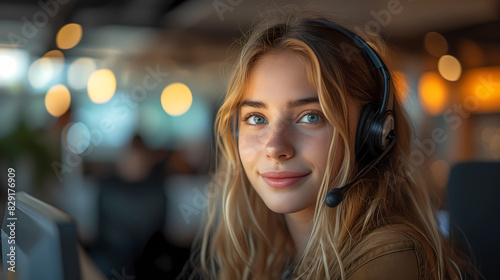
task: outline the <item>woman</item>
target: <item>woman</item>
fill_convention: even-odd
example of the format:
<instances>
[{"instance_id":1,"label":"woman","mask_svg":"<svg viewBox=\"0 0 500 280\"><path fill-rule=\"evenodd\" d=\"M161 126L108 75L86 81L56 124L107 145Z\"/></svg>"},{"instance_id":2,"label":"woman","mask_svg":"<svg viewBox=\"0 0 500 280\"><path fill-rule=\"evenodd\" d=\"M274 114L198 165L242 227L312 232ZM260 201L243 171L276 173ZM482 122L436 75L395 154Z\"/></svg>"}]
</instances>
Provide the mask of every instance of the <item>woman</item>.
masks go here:
<instances>
[{"instance_id":1,"label":"woman","mask_svg":"<svg viewBox=\"0 0 500 280\"><path fill-rule=\"evenodd\" d=\"M407 160L410 149L410 130L395 86L388 72L378 69L377 58L371 57L360 42L341 28L323 19L310 19L295 14L281 17L277 22L264 21L253 30L241 52L224 101L218 112L215 126L218 144L217 172L211 188L207 222L193 264L199 268L192 275L206 279L461 279L466 263L445 242L439 233L426 190L418 181ZM366 110L384 115L380 122L382 139L368 131L374 114L365 115ZM380 141L378 150L370 146L369 141ZM333 208L325 206L325 198L330 203ZM332 189L336 193L332 204Z\"/></svg>"}]
</instances>

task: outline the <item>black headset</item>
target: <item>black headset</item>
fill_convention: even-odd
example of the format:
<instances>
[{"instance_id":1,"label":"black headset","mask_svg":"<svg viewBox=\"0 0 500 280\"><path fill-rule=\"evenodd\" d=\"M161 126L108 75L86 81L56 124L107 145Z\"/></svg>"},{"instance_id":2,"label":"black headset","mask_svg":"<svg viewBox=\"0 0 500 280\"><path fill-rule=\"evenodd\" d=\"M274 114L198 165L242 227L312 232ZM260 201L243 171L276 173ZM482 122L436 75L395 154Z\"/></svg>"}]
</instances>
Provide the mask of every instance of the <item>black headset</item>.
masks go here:
<instances>
[{"instance_id":1,"label":"black headset","mask_svg":"<svg viewBox=\"0 0 500 280\"><path fill-rule=\"evenodd\" d=\"M366 60L375 66L380 77L382 89L380 89L382 98L381 104L369 104L364 107L361 113L357 128L355 144L356 160L365 166L351 181L342 187L333 189L326 195L325 202L328 207L335 207L342 201L347 190L371 168L377 164L391 149L394 145L396 140L395 127L395 123L392 110L393 108L393 96L391 84L391 76L386 66L377 53L372 47L357 35L341 26L323 19L313 19L312 21L326 25L341 33L351 40L359 48Z\"/></svg>"}]
</instances>

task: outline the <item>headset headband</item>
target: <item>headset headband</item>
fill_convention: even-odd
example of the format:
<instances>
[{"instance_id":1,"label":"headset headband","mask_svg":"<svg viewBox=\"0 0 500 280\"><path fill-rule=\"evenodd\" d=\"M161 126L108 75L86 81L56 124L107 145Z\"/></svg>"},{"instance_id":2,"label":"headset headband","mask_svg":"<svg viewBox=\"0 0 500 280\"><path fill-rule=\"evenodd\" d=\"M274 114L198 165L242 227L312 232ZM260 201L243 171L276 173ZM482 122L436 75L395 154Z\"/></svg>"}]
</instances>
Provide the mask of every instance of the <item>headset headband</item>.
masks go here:
<instances>
[{"instance_id":1,"label":"headset headband","mask_svg":"<svg viewBox=\"0 0 500 280\"><path fill-rule=\"evenodd\" d=\"M318 22L327 25L340 32L347 37L353 41L356 45L362 52L365 58L371 61L373 65L377 68L383 80L383 95L382 102L377 113L377 114L381 114L388 110L392 110L392 102L390 85L391 83L391 77L389 72L386 66L376 51L365 41L356 34L341 26L332 22L322 19L312 19L312 21Z\"/></svg>"}]
</instances>

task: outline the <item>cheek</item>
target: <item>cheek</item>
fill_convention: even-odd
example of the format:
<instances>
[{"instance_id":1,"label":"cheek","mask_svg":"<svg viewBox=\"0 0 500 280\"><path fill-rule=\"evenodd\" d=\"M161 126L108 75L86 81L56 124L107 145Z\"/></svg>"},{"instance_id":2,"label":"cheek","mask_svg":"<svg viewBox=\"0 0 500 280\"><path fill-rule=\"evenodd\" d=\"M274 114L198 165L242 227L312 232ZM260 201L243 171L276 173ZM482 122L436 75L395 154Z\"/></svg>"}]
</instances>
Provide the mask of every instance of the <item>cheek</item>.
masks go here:
<instances>
[{"instance_id":1,"label":"cheek","mask_svg":"<svg viewBox=\"0 0 500 280\"><path fill-rule=\"evenodd\" d=\"M315 143L312 145L314 148L312 151L314 157L321 167L325 170L326 166L331 140L330 138L324 138L322 139L316 139Z\"/></svg>"},{"instance_id":2,"label":"cheek","mask_svg":"<svg viewBox=\"0 0 500 280\"><path fill-rule=\"evenodd\" d=\"M264 145L263 137L253 134L247 134L241 131L238 140L238 148L241 160L244 165L246 165L250 162L254 161L258 156L264 149L263 147Z\"/></svg>"},{"instance_id":3,"label":"cheek","mask_svg":"<svg viewBox=\"0 0 500 280\"><path fill-rule=\"evenodd\" d=\"M310 162L319 170L322 175L326 168L327 163L329 150L333 135L333 129L329 129L318 134L306 137L302 143L304 157ZM335 157L337 158L340 154L338 152Z\"/></svg>"}]
</instances>

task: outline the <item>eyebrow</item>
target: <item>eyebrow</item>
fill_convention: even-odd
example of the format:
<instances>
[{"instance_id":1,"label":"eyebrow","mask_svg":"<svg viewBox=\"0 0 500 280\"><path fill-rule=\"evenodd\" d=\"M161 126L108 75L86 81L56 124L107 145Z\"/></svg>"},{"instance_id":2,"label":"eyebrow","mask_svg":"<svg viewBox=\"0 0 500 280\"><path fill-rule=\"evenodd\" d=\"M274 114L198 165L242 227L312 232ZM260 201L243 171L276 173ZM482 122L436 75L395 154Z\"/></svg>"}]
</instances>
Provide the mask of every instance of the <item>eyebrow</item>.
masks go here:
<instances>
[{"instance_id":1,"label":"eyebrow","mask_svg":"<svg viewBox=\"0 0 500 280\"><path fill-rule=\"evenodd\" d=\"M319 99L316 97L311 97L307 98L294 100L291 100L287 102L287 107L291 108L298 107L313 103L319 103ZM240 105L240 107L249 106L247 107L258 108L267 108L267 106L264 102L260 101L250 100L244 100Z\"/></svg>"},{"instance_id":2,"label":"eyebrow","mask_svg":"<svg viewBox=\"0 0 500 280\"><path fill-rule=\"evenodd\" d=\"M298 107L310 104L311 103L319 103L319 99L316 97L310 97L308 98L293 100L287 102L287 106L291 108L296 107Z\"/></svg>"}]
</instances>

